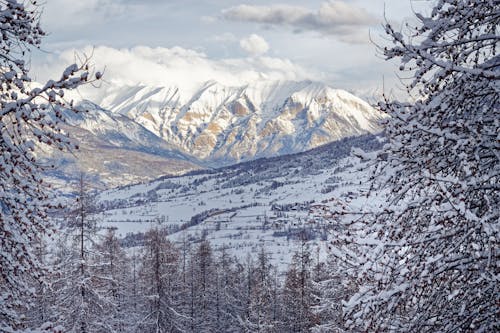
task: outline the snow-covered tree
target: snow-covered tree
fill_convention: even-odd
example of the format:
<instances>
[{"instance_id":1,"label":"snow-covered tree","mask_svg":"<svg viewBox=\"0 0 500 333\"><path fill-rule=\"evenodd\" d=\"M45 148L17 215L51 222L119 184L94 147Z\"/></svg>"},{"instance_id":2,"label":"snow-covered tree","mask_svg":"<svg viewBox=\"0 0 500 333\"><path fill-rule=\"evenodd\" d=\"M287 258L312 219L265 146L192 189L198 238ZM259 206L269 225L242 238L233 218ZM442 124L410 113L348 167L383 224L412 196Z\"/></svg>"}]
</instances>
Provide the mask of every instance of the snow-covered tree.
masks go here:
<instances>
[{"instance_id":1,"label":"snow-covered tree","mask_svg":"<svg viewBox=\"0 0 500 333\"><path fill-rule=\"evenodd\" d=\"M34 1L1 0L0 6L0 144L0 328L5 330L20 326L19 312L25 304L21 297L32 290L26 281L41 280L41 267L31 244L46 235L50 228L47 223L47 214L52 206L46 186L43 182L40 173L43 168L34 153L35 145L40 144L49 145L57 149L66 149L71 147L71 143L61 131L59 125L62 120L61 107L72 107L64 102L63 98L65 89L73 89L90 80L87 61L80 66L74 65L69 66L58 80L51 80L38 87L32 86L27 61L30 49L39 47L42 38L45 34L38 24L39 13Z\"/></svg>"},{"instance_id":2,"label":"snow-covered tree","mask_svg":"<svg viewBox=\"0 0 500 333\"><path fill-rule=\"evenodd\" d=\"M178 312L179 306L176 295L179 290L180 278L178 262L179 256L177 249L166 239L166 232L157 226L146 233L144 249L140 274L143 303L141 311L142 316L138 326L138 332L154 332L158 333L167 332L179 332L183 331L182 322L183 316Z\"/></svg>"},{"instance_id":3,"label":"snow-covered tree","mask_svg":"<svg viewBox=\"0 0 500 333\"><path fill-rule=\"evenodd\" d=\"M189 315L191 318L191 331L216 332L217 328L215 325L217 321L217 277L212 247L208 241L204 240L199 245L192 254L190 265L190 272L191 272L189 284L192 291L192 299L191 297L192 307Z\"/></svg>"},{"instance_id":4,"label":"snow-covered tree","mask_svg":"<svg viewBox=\"0 0 500 333\"><path fill-rule=\"evenodd\" d=\"M316 323L317 317L312 310L315 303L314 291L311 274L311 265L312 263L310 250L305 241L302 241L300 249L295 254L287 272L282 294L282 321L283 331L290 332L304 332L309 331Z\"/></svg>"},{"instance_id":5,"label":"snow-covered tree","mask_svg":"<svg viewBox=\"0 0 500 333\"><path fill-rule=\"evenodd\" d=\"M244 279L242 272L243 272L243 267L238 264L237 260L229 255L227 250L223 247L220 252L216 267L217 277L217 293L219 296L217 308L219 313L217 327L224 332L242 332L242 327L240 319L244 311L244 300L240 296L242 283Z\"/></svg>"},{"instance_id":6,"label":"snow-covered tree","mask_svg":"<svg viewBox=\"0 0 500 333\"><path fill-rule=\"evenodd\" d=\"M256 262L252 269L250 278L251 280L250 309L249 313L248 324L252 332L273 332L277 331L278 312L277 308L278 296L277 292L278 287L274 278L274 267L271 265L268 253L266 253L265 248L261 246Z\"/></svg>"},{"instance_id":7,"label":"snow-covered tree","mask_svg":"<svg viewBox=\"0 0 500 333\"><path fill-rule=\"evenodd\" d=\"M128 278L128 282L126 284L127 295L125 303L125 308L124 312L130 322L136 323L140 320L139 314L140 302L139 298L140 288L140 276L139 272L140 266L140 256L138 252L134 249L128 257L130 270ZM133 327L133 325L129 325L129 327ZM130 328L128 331L132 331Z\"/></svg>"},{"instance_id":8,"label":"snow-covered tree","mask_svg":"<svg viewBox=\"0 0 500 333\"><path fill-rule=\"evenodd\" d=\"M412 102L384 102L379 107L389 115L386 125L387 141L377 167L376 190L388 192L388 198L384 200L383 211L372 218L356 220L339 239L347 244L356 244L354 255L343 258L355 267L353 277L360 285L359 290L346 304L348 327L369 331L432 332L497 331L500 327L498 312L499 297L500 161L499 123L500 119L500 58L498 51L500 40L500 2L492 0L438 0L429 15L416 14L419 24L415 27L408 26L408 34L399 32L389 23L385 28L394 45L382 49L387 59L400 59L402 71L408 71L412 78L408 84L408 92L413 95Z\"/></svg>"},{"instance_id":9,"label":"snow-covered tree","mask_svg":"<svg viewBox=\"0 0 500 333\"><path fill-rule=\"evenodd\" d=\"M346 289L342 284L348 280L343 275L337 264L337 259L332 255L327 262L317 261L312 271L312 280L314 299L313 311L317 318L314 327L310 330L315 333L332 332L343 332L342 309L342 302L347 296Z\"/></svg>"},{"instance_id":10,"label":"snow-covered tree","mask_svg":"<svg viewBox=\"0 0 500 333\"><path fill-rule=\"evenodd\" d=\"M107 322L111 326L115 332L125 332L131 317L133 318L135 313L129 308L131 305L130 299L133 282L131 278L131 269L125 252L121 247L119 240L115 233L115 229L110 228L102 238L94 247L94 258L95 274L99 276L96 287L108 301L108 305L106 311L103 316L102 320Z\"/></svg>"},{"instance_id":11,"label":"snow-covered tree","mask_svg":"<svg viewBox=\"0 0 500 333\"><path fill-rule=\"evenodd\" d=\"M107 320L107 314L116 312L113 299L107 297L108 290L107 283L110 277L101 275L103 265L98 259L102 255L96 252L97 236L97 222L92 215L94 209L92 197L82 175L78 185L78 191L75 203L69 213L65 233L61 238L55 257L55 273L52 277L54 291L56 296L53 306L54 321L63 327L65 332L81 333L90 332L115 332L112 320Z\"/></svg>"},{"instance_id":12,"label":"snow-covered tree","mask_svg":"<svg viewBox=\"0 0 500 333\"><path fill-rule=\"evenodd\" d=\"M46 242L41 240L36 246L36 253L39 263L43 265L49 273L44 275L44 280L40 281L33 281L32 284L35 289L34 295L27 295L26 302L28 304L25 323L25 326L31 328L37 328L41 327L48 322L52 322L53 318L51 308L54 301L54 294L50 284L50 268L51 264L48 260L49 254Z\"/></svg>"}]
</instances>

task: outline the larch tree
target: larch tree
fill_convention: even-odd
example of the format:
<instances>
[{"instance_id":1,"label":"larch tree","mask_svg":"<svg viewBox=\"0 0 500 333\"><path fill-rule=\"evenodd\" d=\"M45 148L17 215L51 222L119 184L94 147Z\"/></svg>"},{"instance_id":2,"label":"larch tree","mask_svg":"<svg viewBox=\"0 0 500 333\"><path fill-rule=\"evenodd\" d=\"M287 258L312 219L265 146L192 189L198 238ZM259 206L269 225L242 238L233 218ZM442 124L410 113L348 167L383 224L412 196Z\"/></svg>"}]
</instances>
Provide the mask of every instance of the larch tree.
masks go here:
<instances>
[{"instance_id":1,"label":"larch tree","mask_svg":"<svg viewBox=\"0 0 500 333\"><path fill-rule=\"evenodd\" d=\"M154 332L158 333L167 332L183 332L182 320L185 318L179 312L179 306L176 296L180 289L181 277L179 273L179 255L178 251L170 241L166 238L166 231L157 226L146 233L140 275L143 302L141 311L142 317L137 328L139 332Z\"/></svg>"},{"instance_id":2,"label":"larch tree","mask_svg":"<svg viewBox=\"0 0 500 333\"><path fill-rule=\"evenodd\" d=\"M236 259L230 256L226 248L222 247L219 254L216 268L218 273L217 284L218 294L220 295L218 308L220 313L218 326L221 331L228 332L239 332L243 329L240 326L238 319L241 315L243 311L243 302L240 296L240 291L242 276L242 270Z\"/></svg>"},{"instance_id":3,"label":"larch tree","mask_svg":"<svg viewBox=\"0 0 500 333\"><path fill-rule=\"evenodd\" d=\"M314 313L313 308L316 302L314 294L314 290L311 272L311 265L312 263L310 250L304 240L302 240L300 249L294 255L289 268L287 272L282 294L283 303L282 318L283 331L290 332L303 332L308 331L317 324L317 315Z\"/></svg>"},{"instance_id":4,"label":"larch tree","mask_svg":"<svg viewBox=\"0 0 500 333\"><path fill-rule=\"evenodd\" d=\"M194 287L194 312L190 313L195 327L195 331L216 332L218 328L214 325L217 321L217 288L215 260L212 248L210 244L207 240L203 240L195 250L191 262L194 267L194 281L190 281Z\"/></svg>"},{"instance_id":5,"label":"larch tree","mask_svg":"<svg viewBox=\"0 0 500 333\"><path fill-rule=\"evenodd\" d=\"M337 259L331 255L328 261L324 262L317 260L312 271L312 280L314 299L313 313L315 314L316 318L315 324L310 331L315 333L332 332L343 332L342 322L342 302L347 295L346 290L343 285L343 280L347 280L340 274L342 273L337 264Z\"/></svg>"},{"instance_id":6,"label":"larch tree","mask_svg":"<svg viewBox=\"0 0 500 333\"><path fill-rule=\"evenodd\" d=\"M272 332L277 331L277 312L275 310L277 299L277 292L278 287L275 283L273 272L273 267L270 261L268 252L267 254L263 245L262 244L257 259L257 260L253 267L251 279L252 281L252 286L250 298L250 314L248 321L253 332Z\"/></svg>"},{"instance_id":7,"label":"larch tree","mask_svg":"<svg viewBox=\"0 0 500 333\"><path fill-rule=\"evenodd\" d=\"M119 238L116 235L115 228L109 228L103 236L101 240L95 244L93 258L96 273L99 277L97 288L102 291L102 295L107 299L107 305L102 320L108 322L115 332L126 332L126 329L129 325L129 321L135 314L128 308L130 305L130 291L133 282L130 274L132 270L129 264L129 261L123 248L121 247Z\"/></svg>"},{"instance_id":8,"label":"larch tree","mask_svg":"<svg viewBox=\"0 0 500 333\"><path fill-rule=\"evenodd\" d=\"M107 314L113 314L116 309L113 298L107 296L109 292L108 283L111 277L102 275L104 265L102 258L103 254L98 252L98 230L97 221L92 215L95 211L94 200L82 174L78 184L76 200L68 214L67 222L62 240L56 253L54 267L55 273L52 278L53 288L56 295L53 307L53 313L56 318L55 322L63 327L65 332L79 333L94 332L115 332L113 320L108 320Z\"/></svg>"},{"instance_id":9,"label":"larch tree","mask_svg":"<svg viewBox=\"0 0 500 333\"><path fill-rule=\"evenodd\" d=\"M38 87L32 87L27 60L31 49L38 48L45 33L39 25L39 11L34 1L2 0L0 4L0 142L0 317L0 329L14 329L22 324L18 315L26 303L20 299L32 290L27 281L41 281L42 270L31 244L43 237L49 232L47 213L52 207L46 187L42 179L41 172L44 167L38 160L34 153L36 145L47 145L64 150L74 146L68 138L61 130L59 125L63 120L62 108L73 108L63 100L65 90L75 88L91 80L87 61L80 65L75 64L68 67L59 79L49 81ZM96 73L98 79L100 74Z\"/></svg>"},{"instance_id":10,"label":"larch tree","mask_svg":"<svg viewBox=\"0 0 500 333\"><path fill-rule=\"evenodd\" d=\"M50 284L51 268L51 262L49 261L50 253L47 245L45 241L41 239L39 244L36 245L36 254L39 262L48 273L44 275L44 279L40 281L33 281L32 285L35 290L34 295L27 295L26 300L27 304L24 323L26 327L33 328L38 328L44 325L48 326L47 322L52 322L53 318L51 310L51 307L54 301L54 294Z\"/></svg>"},{"instance_id":11,"label":"larch tree","mask_svg":"<svg viewBox=\"0 0 500 333\"><path fill-rule=\"evenodd\" d=\"M384 26L394 45L381 49L386 58L401 60L400 70L409 72L412 78L407 85L408 92L413 95L413 102L385 101L379 107L389 115L385 127L387 141L376 165L375 190L387 193L381 212L370 218L358 219L339 235L339 243L351 244L339 247L352 269L352 277L359 285L358 291L345 305L347 325L349 329L372 331L425 332L494 332L500 328L498 312L500 268L499 232L500 226L500 149L499 133L500 111L500 57L498 53L500 38L500 2L493 0L438 0L428 15L416 14L419 24L402 34L390 24Z\"/></svg>"}]
</instances>

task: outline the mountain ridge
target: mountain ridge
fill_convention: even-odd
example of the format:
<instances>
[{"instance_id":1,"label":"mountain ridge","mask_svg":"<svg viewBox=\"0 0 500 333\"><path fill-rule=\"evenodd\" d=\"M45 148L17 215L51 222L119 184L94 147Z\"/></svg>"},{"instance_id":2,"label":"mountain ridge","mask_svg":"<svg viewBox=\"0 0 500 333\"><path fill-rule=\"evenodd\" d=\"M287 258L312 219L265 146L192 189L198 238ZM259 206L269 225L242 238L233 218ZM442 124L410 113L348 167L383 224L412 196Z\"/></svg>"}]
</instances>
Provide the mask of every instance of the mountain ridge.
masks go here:
<instances>
[{"instance_id":1,"label":"mountain ridge","mask_svg":"<svg viewBox=\"0 0 500 333\"><path fill-rule=\"evenodd\" d=\"M206 81L191 96L177 87L152 87L144 85L133 86L109 87L110 91L96 104L116 114L125 115L169 143L177 149L211 165L227 165L251 159L299 152L349 136L379 132L378 122L384 116L361 99L341 89L334 89L322 83L310 81L264 81L233 87L223 85L215 81Z\"/></svg>"},{"instance_id":2,"label":"mountain ridge","mask_svg":"<svg viewBox=\"0 0 500 333\"><path fill-rule=\"evenodd\" d=\"M225 86L215 81L207 81L191 94L176 87L156 87L144 85L122 86L116 83L101 90L102 99L77 101L78 113L66 112L65 131L73 135L83 149L76 153L78 157L51 152L46 155L62 167L62 171L54 173L61 180L74 179L75 175L82 171L91 175L104 189L149 180L164 175L176 175L199 169L220 167L258 159L300 153L347 137L377 133L380 129L378 123L384 116L361 99L343 90L332 88L322 83L310 81L263 81L234 87Z\"/></svg>"}]
</instances>

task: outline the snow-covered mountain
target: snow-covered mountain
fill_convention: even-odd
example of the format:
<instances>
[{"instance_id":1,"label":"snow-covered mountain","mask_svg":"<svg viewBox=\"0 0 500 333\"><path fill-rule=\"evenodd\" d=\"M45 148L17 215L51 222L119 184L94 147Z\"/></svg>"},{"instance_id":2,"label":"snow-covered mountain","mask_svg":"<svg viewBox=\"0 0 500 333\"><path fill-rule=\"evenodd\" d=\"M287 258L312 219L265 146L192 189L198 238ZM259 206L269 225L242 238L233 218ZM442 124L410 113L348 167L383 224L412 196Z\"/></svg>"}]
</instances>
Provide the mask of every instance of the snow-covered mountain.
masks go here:
<instances>
[{"instance_id":1,"label":"snow-covered mountain","mask_svg":"<svg viewBox=\"0 0 500 333\"><path fill-rule=\"evenodd\" d=\"M175 175L202 168L215 168L264 157L272 157L301 152L347 137L380 131L378 123L383 116L367 103L344 90L334 89L321 83L306 81L274 81L264 80L236 87L227 86L211 81L189 89L172 86L154 87L147 85L129 86L115 82L99 88L99 97L94 97L92 102L80 99L78 106L83 112L76 114L68 112L66 130L79 143L80 149L72 154L64 154L50 149L43 154L60 168L51 174L52 180L64 184L70 179L76 179L80 171L94 176L94 181L104 188L151 180L163 175Z\"/></svg>"},{"instance_id":2,"label":"snow-covered mountain","mask_svg":"<svg viewBox=\"0 0 500 333\"><path fill-rule=\"evenodd\" d=\"M56 166L55 170L50 170L46 173L51 183L55 183L58 188L69 190L68 186L72 180L77 180L81 172L87 174L97 188L109 188L131 183L150 180L163 175L177 175L202 168L195 158L181 152L139 124L127 117L109 112L90 102L82 102L78 107L86 112L77 113L65 112L66 123L62 127L79 146L79 149L69 153L63 153L48 146L40 146L40 154L47 162Z\"/></svg>"},{"instance_id":3,"label":"snow-covered mountain","mask_svg":"<svg viewBox=\"0 0 500 333\"><path fill-rule=\"evenodd\" d=\"M178 150L191 155L213 166L226 165L241 161L300 152L349 136L379 132L378 120L383 116L367 103L344 90L334 89L321 83L306 81L268 81L264 80L236 87L223 85L213 81L207 82L195 89L183 90L174 86L162 86L158 87L143 85L132 86L113 84L104 86L105 92L94 102L117 116L124 115L140 124Z\"/></svg>"}]
</instances>

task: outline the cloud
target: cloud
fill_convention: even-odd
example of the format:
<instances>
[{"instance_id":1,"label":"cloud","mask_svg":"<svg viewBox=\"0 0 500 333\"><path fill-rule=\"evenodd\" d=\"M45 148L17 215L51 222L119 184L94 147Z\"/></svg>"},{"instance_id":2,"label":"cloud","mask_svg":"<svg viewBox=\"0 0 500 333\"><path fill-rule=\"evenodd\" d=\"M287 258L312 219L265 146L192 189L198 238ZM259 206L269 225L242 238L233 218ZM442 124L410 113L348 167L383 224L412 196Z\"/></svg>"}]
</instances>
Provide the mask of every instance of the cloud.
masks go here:
<instances>
[{"instance_id":1,"label":"cloud","mask_svg":"<svg viewBox=\"0 0 500 333\"><path fill-rule=\"evenodd\" d=\"M97 29L99 36L114 32L109 30L113 29L112 25L117 24L121 25L125 23L133 28L135 24L142 23L146 21L165 19L163 13L168 10L169 3L158 0L87 0L79 1L57 0L44 1L41 18L42 27L48 32L60 34L64 32L72 34L79 32L83 33ZM106 29L110 29L107 31L102 31Z\"/></svg>"},{"instance_id":2,"label":"cloud","mask_svg":"<svg viewBox=\"0 0 500 333\"><path fill-rule=\"evenodd\" d=\"M349 42L349 35L355 36L359 33L359 29L372 25L378 21L363 8L359 8L341 1L331 1L322 3L316 12L304 7L287 5L256 6L244 4L229 8L222 11L222 17L230 21L252 22L282 26L288 26L292 28L297 32L306 31L315 31L325 34L338 36L344 41ZM352 40L353 44L359 41Z\"/></svg>"},{"instance_id":3,"label":"cloud","mask_svg":"<svg viewBox=\"0 0 500 333\"><path fill-rule=\"evenodd\" d=\"M66 66L74 62L75 58L75 52L80 53L92 54L92 61L99 70L105 68L103 85L101 89L82 88L81 95L91 100L98 102L104 98L108 89L113 87L145 85L156 87L175 87L180 89L181 95L190 96L205 83L212 80L228 86L237 86L263 80L301 80L312 79L319 75L297 65L286 59L262 56L246 58L210 59L203 53L179 47L167 48L160 47L154 48L143 46L119 49L103 46L94 48L88 47L79 50L72 49L61 52L58 56L54 56L35 66L37 68L36 79L42 82L50 78L57 78Z\"/></svg>"},{"instance_id":4,"label":"cloud","mask_svg":"<svg viewBox=\"0 0 500 333\"><path fill-rule=\"evenodd\" d=\"M240 40L240 46L243 50L251 55L260 55L265 53L269 50L269 46L265 39L262 37L256 34L251 34L251 35L247 37Z\"/></svg>"}]
</instances>

